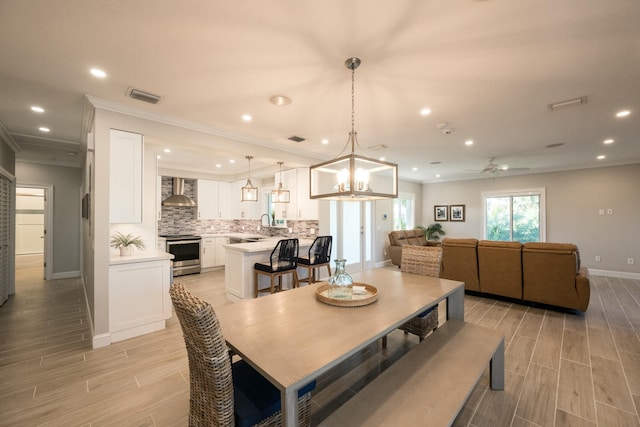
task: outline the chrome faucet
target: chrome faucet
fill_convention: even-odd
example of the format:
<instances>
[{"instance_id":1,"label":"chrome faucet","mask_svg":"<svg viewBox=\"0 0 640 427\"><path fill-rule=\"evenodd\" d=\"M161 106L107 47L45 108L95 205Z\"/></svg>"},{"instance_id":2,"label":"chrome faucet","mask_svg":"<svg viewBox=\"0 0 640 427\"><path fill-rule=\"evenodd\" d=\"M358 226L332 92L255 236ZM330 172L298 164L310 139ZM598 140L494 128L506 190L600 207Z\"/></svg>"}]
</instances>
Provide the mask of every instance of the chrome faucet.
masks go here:
<instances>
[{"instance_id":1,"label":"chrome faucet","mask_svg":"<svg viewBox=\"0 0 640 427\"><path fill-rule=\"evenodd\" d=\"M270 218L269 214L265 214L267 213L263 214L262 215L260 219L261 222L261 226L265 226L263 223L263 219L266 215L267 219L267 224L266 226L269 227L270 225L269 218Z\"/></svg>"}]
</instances>

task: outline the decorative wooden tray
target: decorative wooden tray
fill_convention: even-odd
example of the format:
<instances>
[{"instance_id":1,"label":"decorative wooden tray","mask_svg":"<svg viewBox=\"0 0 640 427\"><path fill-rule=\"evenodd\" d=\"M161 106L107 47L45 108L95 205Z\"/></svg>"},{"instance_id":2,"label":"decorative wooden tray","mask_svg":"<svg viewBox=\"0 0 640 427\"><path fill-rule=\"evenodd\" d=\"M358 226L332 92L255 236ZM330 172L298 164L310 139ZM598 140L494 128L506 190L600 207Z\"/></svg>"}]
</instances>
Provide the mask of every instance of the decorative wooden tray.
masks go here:
<instances>
[{"instance_id":1,"label":"decorative wooden tray","mask_svg":"<svg viewBox=\"0 0 640 427\"><path fill-rule=\"evenodd\" d=\"M374 286L362 283L354 283L352 285L364 287L367 293L359 294L354 293L351 299L334 298L329 296L328 292L330 288L335 287L335 285L324 284L319 286L316 290L316 298L322 302L331 305L345 307L357 307L371 304L378 299L378 289Z\"/></svg>"}]
</instances>

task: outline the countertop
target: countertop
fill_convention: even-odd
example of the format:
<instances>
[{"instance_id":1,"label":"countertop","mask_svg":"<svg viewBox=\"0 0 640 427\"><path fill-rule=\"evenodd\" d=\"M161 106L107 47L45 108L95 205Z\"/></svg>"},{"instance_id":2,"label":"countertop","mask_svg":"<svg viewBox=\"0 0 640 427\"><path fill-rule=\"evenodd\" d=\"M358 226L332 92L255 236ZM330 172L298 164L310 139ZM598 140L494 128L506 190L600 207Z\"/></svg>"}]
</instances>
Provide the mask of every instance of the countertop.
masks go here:
<instances>
[{"instance_id":1,"label":"countertop","mask_svg":"<svg viewBox=\"0 0 640 427\"><path fill-rule=\"evenodd\" d=\"M112 255L110 259L110 265L116 265L133 263L146 262L165 260L170 260L174 258L174 255L164 252L160 251L154 252L145 252L135 253L130 256L126 256Z\"/></svg>"},{"instance_id":2,"label":"countertop","mask_svg":"<svg viewBox=\"0 0 640 427\"><path fill-rule=\"evenodd\" d=\"M257 242L245 243L231 244L227 244L223 246L228 250L233 250L241 252L251 253L258 252L269 251L273 250L279 240L283 239L285 237L271 237L263 239ZM299 247L310 246L313 242L313 240L307 239L299 239Z\"/></svg>"}]
</instances>

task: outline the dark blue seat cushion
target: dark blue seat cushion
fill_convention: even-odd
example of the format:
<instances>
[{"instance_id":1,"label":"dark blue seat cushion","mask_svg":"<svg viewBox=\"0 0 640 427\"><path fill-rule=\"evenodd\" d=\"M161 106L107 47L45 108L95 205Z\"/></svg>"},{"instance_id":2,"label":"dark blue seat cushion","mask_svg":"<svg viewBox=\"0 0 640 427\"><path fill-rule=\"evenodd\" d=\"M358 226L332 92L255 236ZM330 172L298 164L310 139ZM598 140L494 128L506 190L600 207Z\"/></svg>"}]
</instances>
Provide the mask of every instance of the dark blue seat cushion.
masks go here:
<instances>
[{"instance_id":1,"label":"dark blue seat cushion","mask_svg":"<svg viewBox=\"0 0 640 427\"><path fill-rule=\"evenodd\" d=\"M417 317L423 318L424 317L430 313L438 307L436 306L434 306L424 311L416 316Z\"/></svg>"},{"instance_id":2,"label":"dark blue seat cushion","mask_svg":"<svg viewBox=\"0 0 640 427\"><path fill-rule=\"evenodd\" d=\"M272 415L281 409L280 391L264 377L243 360L240 360L232 365L232 374L234 386L234 403L235 421L237 427L249 427ZM298 397L299 397L315 389L316 385L315 380L299 390Z\"/></svg>"},{"instance_id":3,"label":"dark blue seat cushion","mask_svg":"<svg viewBox=\"0 0 640 427\"><path fill-rule=\"evenodd\" d=\"M272 269L270 264L256 263L255 262L254 267L255 269L263 271L270 273L287 271L296 269L296 266L289 263L284 264L287 266L279 267L276 265L274 269Z\"/></svg>"}]
</instances>

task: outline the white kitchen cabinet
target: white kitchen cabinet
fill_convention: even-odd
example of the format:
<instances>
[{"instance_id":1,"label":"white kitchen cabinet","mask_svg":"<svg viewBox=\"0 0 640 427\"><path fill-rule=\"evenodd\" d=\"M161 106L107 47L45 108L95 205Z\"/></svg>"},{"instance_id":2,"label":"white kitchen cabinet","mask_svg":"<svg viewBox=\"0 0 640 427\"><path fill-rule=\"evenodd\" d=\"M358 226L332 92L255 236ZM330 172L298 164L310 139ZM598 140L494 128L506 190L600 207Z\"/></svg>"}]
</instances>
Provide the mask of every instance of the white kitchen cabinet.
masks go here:
<instances>
[{"instance_id":1,"label":"white kitchen cabinet","mask_svg":"<svg viewBox=\"0 0 640 427\"><path fill-rule=\"evenodd\" d=\"M225 264L225 250L224 245L228 243L228 238L224 237L206 237L202 239L201 264L202 269L224 266Z\"/></svg>"},{"instance_id":2,"label":"white kitchen cabinet","mask_svg":"<svg viewBox=\"0 0 640 427\"><path fill-rule=\"evenodd\" d=\"M229 243L229 239L225 237L215 237L215 266L225 266L225 245Z\"/></svg>"},{"instance_id":3,"label":"white kitchen cabinet","mask_svg":"<svg viewBox=\"0 0 640 427\"><path fill-rule=\"evenodd\" d=\"M169 293L170 279L170 260L166 257L158 256L148 260L138 259L134 256L131 260L118 258L117 264L112 263L109 268L109 323L110 341L115 342L159 330L166 326L165 320L171 317L172 309Z\"/></svg>"},{"instance_id":4,"label":"white kitchen cabinet","mask_svg":"<svg viewBox=\"0 0 640 427\"><path fill-rule=\"evenodd\" d=\"M197 189L198 219L232 219L232 210L230 204L230 183L207 180L197 180Z\"/></svg>"},{"instance_id":5,"label":"white kitchen cabinet","mask_svg":"<svg viewBox=\"0 0 640 427\"><path fill-rule=\"evenodd\" d=\"M110 223L142 223L142 188L143 136L139 134L110 129L110 169L109 174L110 196L109 202L110 210Z\"/></svg>"},{"instance_id":6,"label":"white kitchen cabinet","mask_svg":"<svg viewBox=\"0 0 640 427\"><path fill-rule=\"evenodd\" d=\"M260 198L262 194L258 186L259 201L255 202L248 201L242 202L241 199L241 189L246 183L246 179L239 181L235 181L231 183L230 196L230 203L232 211L232 219L237 219L256 220L260 218L261 212L261 202Z\"/></svg>"},{"instance_id":7,"label":"white kitchen cabinet","mask_svg":"<svg viewBox=\"0 0 640 427\"><path fill-rule=\"evenodd\" d=\"M295 220L318 220L318 202L309 198L309 168L297 168L284 171L282 171L282 178L283 188L290 190L290 203L274 203L276 215L276 219ZM280 181L280 174L278 171L275 178L275 183L276 189Z\"/></svg>"}]
</instances>

